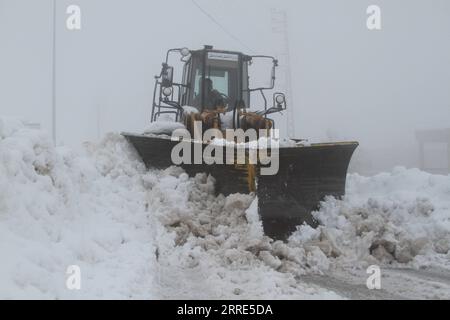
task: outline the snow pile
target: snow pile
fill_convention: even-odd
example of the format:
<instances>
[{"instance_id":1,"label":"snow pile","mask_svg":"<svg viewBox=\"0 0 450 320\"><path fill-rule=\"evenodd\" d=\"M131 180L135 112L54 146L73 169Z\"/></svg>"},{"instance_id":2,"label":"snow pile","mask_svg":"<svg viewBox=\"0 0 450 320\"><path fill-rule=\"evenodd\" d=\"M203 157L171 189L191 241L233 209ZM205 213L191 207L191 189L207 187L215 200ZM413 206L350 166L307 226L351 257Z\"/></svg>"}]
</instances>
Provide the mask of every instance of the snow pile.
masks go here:
<instances>
[{"instance_id":1,"label":"snow pile","mask_svg":"<svg viewBox=\"0 0 450 320\"><path fill-rule=\"evenodd\" d=\"M189 178L183 170L173 167L163 171L147 171L132 148L120 135L110 133L100 144L86 144L86 155L80 156L65 148L55 148L44 133L26 128L18 120L0 118L0 277L0 298L207 298L275 299L280 298L340 298L336 293L302 282L303 276L312 273L320 274L339 266L366 266L370 264L447 265L449 260L450 220L450 177L430 175L416 170L397 169L390 174L382 174L371 178L349 175L347 195L344 200L328 199L315 215L323 224L317 230L302 225L287 243L275 242L264 235L254 195L215 196L214 179L205 175ZM66 269L72 265L80 265L82 273L82 291L71 291L66 288Z\"/></svg>"},{"instance_id":2,"label":"snow pile","mask_svg":"<svg viewBox=\"0 0 450 320\"><path fill-rule=\"evenodd\" d=\"M416 170L396 169L393 173L367 178L350 174L348 184L348 195L343 201L329 198L315 215L323 225L316 230L302 225L287 243L272 240L264 235L257 211L257 200L248 195L214 196L214 179L201 175L191 180L181 169L171 168L147 181L151 187L149 202L156 217L165 227L158 239L159 292L163 298L330 298L337 296L322 289L306 285L302 280L304 275L325 273L335 268L367 268L370 264L409 266L441 265L448 267L449 256L447 245L450 235L450 216L449 177L430 175Z\"/></svg>"},{"instance_id":3,"label":"snow pile","mask_svg":"<svg viewBox=\"0 0 450 320\"><path fill-rule=\"evenodd\" d=\"M0 139L3 139L12 135L17 131L22 128L24 127L24 125L19 119L8 117L0 117Z\"/></svg>"},{"instance_id":4,"label":"snow pile","mask_svg":"<svg viewBox=\"0 0 450 320\"><path fill-rule=\"evenodd\" d=\"M349 175L347 185L347 195L344 200L329 199L323 203L321 210L315 213L316 218L323 224L316 231L306 226L301 227L291 238L290 244L317 245L329 258L335 258L333 262L343 265L364 266L372 264L406 264L417 267L422 267L434 264L449 267L450 253L450 176L441 176L428 174L415 169L396 168L391 174L385 173L369 178L355 174Z\"/></svg>"},{"instance_id":5,"label":"snow pile","mask_svg":"<svg viewBox=\"0 0 450 320\"><path fill-rule=\"evenodd\" d=\"M109 136L98 150L91 148L93 159L78 156L64 148L55 149L45 134L39 131L27 129L18 121L2 118L0 124L0 298L106 298L153 297L152 286L154 274L154 243L155 225L149 216L144 199L143 181L136 172L144 173L144 168L127 144L116 136ZM66 270L71 265L80 265L82 274L82 291L69 291L66 287Z\"/></svg>"},{"instance_id":6,"label":"snow pile","mask_svg":"<svg viewBox=\"0 0 450 320\"><path fill-rule=\"evenodd\" d=\"M273 243L271 239L264 236L261 223L257 214L257 203L252 195L233 195L226 197L214 195L214 180L204 175L197 175L196 179L191 179L180 169L172 168L152 177L147 183L152 187L149 196L149 203L154 213L165 227L164 231L158 236L159 289L163 298L245 298L338 298L338 296L322 289L312 288L298 282L298 277L315 267L326 258L318 249L291 248L281 242Z\"/></svg>"},{"instance_id":7,"label":"snow pile","mask_svg":"<svg viewBox=\"0 0 450 320\"><path fill-rule=\"evenodd\" d=\"M146 171L135 152L121 136L111 133L99 144L86 144L87 155L80 156L65 148L54 148L45 133L25 128L20 122L1 118L0 145L0 253L2 260L0 267L0 298L47 298L51 299L104 298L228 298L236 297L258 298L340 298L327 290L299 283L296 275L304 273L306 257L301 248L298 256L288 253L280 242L276 247L263 235L253 195L214 196L214 179L201 175L190 179L181 169L171 168L164 171ZM80 291L71 291L66 288L66 269L72 265L78 265L81 269L82 282ZM296 269L295 273L278 271Z\"/></svg>"}]
</instances>

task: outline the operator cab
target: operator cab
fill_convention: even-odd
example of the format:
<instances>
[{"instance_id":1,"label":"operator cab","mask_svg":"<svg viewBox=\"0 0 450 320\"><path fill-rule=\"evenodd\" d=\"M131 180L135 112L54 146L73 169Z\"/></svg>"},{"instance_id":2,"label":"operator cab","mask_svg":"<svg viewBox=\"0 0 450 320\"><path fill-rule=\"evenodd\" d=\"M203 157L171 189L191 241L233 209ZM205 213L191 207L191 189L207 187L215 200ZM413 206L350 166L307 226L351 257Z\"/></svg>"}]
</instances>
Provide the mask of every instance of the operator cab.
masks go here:
<instances>
[{"instance_id":1,"label":"operator cab","mask_svg":"<svg viewBox=\"0 0 450 320\"><path fill-rule=\"evenodd\" d=\"M185 92L185 104L197 108L200 112L204 109L211 110L216 110L221 109L230 110L238 104L245 106L249 105L248 77L247 60L243 54L235 52L230 52L211 50L191 51L191 56L186 65L184 78L187 85Z\"/></svg>"},{"instance_id":2,"label":"operator cab","mask_svg":"<svg viewBox=\"0 0 450 320\"><path fill-rule=\"evenodd\" d=\"M273 93L273 107L268 107L264 91L274 89L275 83L275 70L279 62L271 56L249 56L239 52L216 50L211 46L206 46L200 50L190 50L186 48L176 49L170 49L167 53L165 62L160 75L156 77L152 114L152 122L157 120L162 115L173 115L176 121L180 121L184 111L183 106L193 107L200 113L212 111L223 113L232 111L238 122L239 112L250 108L251 93L257 92L261 94L264 102L264 106L251 106L257 109L256 113L266 118L269 114L286 110L285 94L277 92ZM249 88L249 65L256 59L264 59L272 64L270 83L269 87ZM178 82L174 81L174 68L168 64L172 53L178 53L183 64L182 78Z\"/></svg>"}]
</instances>

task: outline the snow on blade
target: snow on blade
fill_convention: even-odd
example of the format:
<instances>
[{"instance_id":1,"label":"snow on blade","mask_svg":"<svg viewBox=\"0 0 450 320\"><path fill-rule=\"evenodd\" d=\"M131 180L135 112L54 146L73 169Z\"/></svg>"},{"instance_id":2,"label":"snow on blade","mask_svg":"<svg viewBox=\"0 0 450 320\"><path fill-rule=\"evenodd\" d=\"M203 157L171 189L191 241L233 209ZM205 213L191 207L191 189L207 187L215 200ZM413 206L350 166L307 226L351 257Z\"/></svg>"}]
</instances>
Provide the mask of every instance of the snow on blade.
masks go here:
<instances>
[{"instance_id":1,"label":"snow on blade","mask_svg":"<svg viewBox=\"0 0 450 320\"><path fill-rule=\"evenodd\" d=\"M194 107L190 106L183 106L182 108L184 113L187 115L193 114L197 114L200 113L198 109Z\"/></svg>"},{"instance_id":2,"label":"snow on blade","mask_svg":"<svg viewBox=\"0 0 450 320\"><path fill-rule=\"evenodd\" d=\"M174 131L178 129L185 129L184 125L178 122L170 121L159 121L151 123L144 131L144 134L152 134L159 135L163 134L166 135L171 136Z\"/></svg>"}]
</instances>

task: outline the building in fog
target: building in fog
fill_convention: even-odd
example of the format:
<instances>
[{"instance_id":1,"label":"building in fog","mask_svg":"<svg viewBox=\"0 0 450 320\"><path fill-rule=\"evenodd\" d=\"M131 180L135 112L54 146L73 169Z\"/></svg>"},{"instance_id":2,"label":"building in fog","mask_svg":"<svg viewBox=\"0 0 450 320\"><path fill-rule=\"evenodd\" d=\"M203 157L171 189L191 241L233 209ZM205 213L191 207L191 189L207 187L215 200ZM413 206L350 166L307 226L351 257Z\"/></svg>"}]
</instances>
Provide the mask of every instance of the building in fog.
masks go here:
<instances>
[{"instance_id":1,"label":"building in fog","mask_svg":"<svg viewBox=\"0 0 450 320\"><path fill-rule=\"evenodd\" d=\"M444 174L450 174L450 129L437 129L435 130L429 130L417 131L416 135L419 145L419 153L420 169L433 173Z\"/></svg>"}]
</instances>

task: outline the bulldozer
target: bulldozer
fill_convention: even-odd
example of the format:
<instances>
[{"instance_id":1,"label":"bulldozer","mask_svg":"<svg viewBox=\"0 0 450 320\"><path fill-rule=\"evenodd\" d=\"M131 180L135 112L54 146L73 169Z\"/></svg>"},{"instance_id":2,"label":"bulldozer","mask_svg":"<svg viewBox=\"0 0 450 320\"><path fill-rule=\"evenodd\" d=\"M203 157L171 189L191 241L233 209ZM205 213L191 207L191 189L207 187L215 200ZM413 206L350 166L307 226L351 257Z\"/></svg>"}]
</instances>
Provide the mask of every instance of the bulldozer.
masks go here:
<instances>
[{"instance_id":1,"label":"bulldozer","mask_svg":"<svg viewBox=\"0 0 450 320\"><path fill-rule=\"evenodd\" d=\"M274 113L281 113L287 109L287 102L284 93L274 91L278 64L276 57L261 55L247 55L241 52L218 50L209 45L199 50L180 48L168 50L160 73L155 79L151 117L150 122L154 124L163 119L178 124L194 136L199 129L203 133L207 130L213 129L220 132L227 130L257 130L270 136L276 129L276 124L273 118ZM203 151L211 145L211 140L206 141L201 138L187 141L188 157L193 157L191 162L178 163L191 177L203 172L215 178L216 192L225 196L236 193L248 194L253 192L258 198L258 211L266 235L276 240L285 240L301 225L306 223L314 227L318 225L312 214L319 206L326 196L340 197L344 196L348 168L354 151L358 146L358 142L320 143L307 143L302 139L289 139L290 144L281 144L267 151L269 155L277 157L279 163L276 174L261 174L267 165L262 161L255 163L248 161L224 161L213 163L204 160L194 159L195 150ZM172 138L173 129L163 129L158 132L139 134L121 133L134 147L147 168L164 169L174 165L172 153L181 140ZM266 62L270 69L270 82L265 86L251 87L252 79L249 74L249 67L257 60ZM215 147L224 149L218 157L228 157L231 148L235 157L243 147L246 160L250 158L249 140L245 143L225 144ZM182 66L181 77L175 77L175 68L170 63L175 57ZM259 96L259 104L253 103L255 94ZM267 92L272 94L272 101L269 105ZM259 135L254 139L261 139Z\"/></svg>"}]
</instances>

